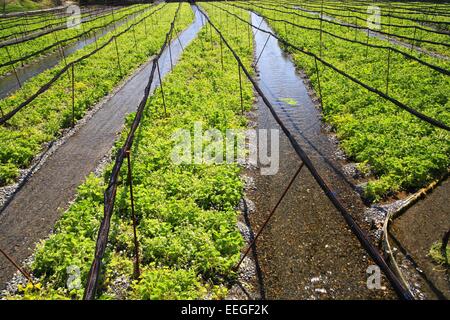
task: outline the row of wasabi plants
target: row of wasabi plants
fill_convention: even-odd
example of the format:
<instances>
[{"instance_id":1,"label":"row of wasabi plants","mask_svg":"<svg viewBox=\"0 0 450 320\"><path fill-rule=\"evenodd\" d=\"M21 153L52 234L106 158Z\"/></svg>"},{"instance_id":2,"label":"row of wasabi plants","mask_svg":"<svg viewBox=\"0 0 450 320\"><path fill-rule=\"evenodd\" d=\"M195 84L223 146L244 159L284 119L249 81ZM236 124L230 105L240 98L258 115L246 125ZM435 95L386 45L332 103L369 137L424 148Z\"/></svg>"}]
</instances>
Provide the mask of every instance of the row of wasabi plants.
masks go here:
<instances>
[{"instance_id":1,"label":"row of wasabi plants","mask_svg":"<svg viewBox=\"0 0 450 320\"><path fill-rule=\"evenodd\" d=\"M52 13L44 13L32 16L23 16L4 18L0 18L0 39L14 38L16 36L21 36L28 33L54 27L60 24L66 24L68 16L65 11ZM108 13L108 8L95 8L80 13L80 18L88 18L93 16Z\"/></svg>"},{"instance_id":2,"label":"row of wasabi plants","mask_svg":"<svg viewBox=\"0 0 450 320\"><path fill-rule=\"evenodd\" d=\"M12 60L17 60L43 50L52 44L61 41L74 37L93 28L108 26L113 26L112 22L121 20L128 16L142 12L145 8L149 8L149 5L136 5L115 11L114 14L110 11L102 16L90 18L91 21L88 20L81 23L79 27L66 28L43 35L31 40L16 44L6 47L0 48L0 61L4 62L8 62ZM21 66L21 65L37 59L42 55L48 54L48 51L44 51L38 55L34 55L20 63L16 63L15 67ZM11 66L0 67L0 75L10 72L14 72ZM63 45L67 45L77 40L72 40L70 41L66 41ZM57 46L49 50L60 50L58 46ZM102 29L95 29L94 32L98 32Z\"/></svg>"},{"instance_id":3,"label":"row of wasabi plants","mask_svg":"<svg viewBox=\"0 0 450 320\"><path fill-rule=\"evenodd\" d=\"M359 168L374 175L365 188L365 196L370 200L377 200L402 190L412 191L445 174L450 166L450 133L421 120L337 73L319 62L318 69L323 100L322 105L324 120L330 124L336 132L341 146L351 160L359 163ZM450 102L448 94L450 90L450 81L449 77L393 52L390 55L389 77L387 60L389 54L388 50L369 48L360 44L352 43L323 34L322 47L322 58L348 74L389 95L430 117L450 125ZM285 20L312 27L320 28L320 22L296 17L288 12L295 11L284 9L287 13L254 7L255 11L269 18L268 23L280 37L301 48L319 55L320 47L318 32L299 28L269 19ZM316 92L319 92L315 59L286 46L285 50L291 54L296 65L306 71ZM323 23L323 30L352 39L355 31L344 27L333 26ZM429 57L421 57L431 63L450 69L450 62ZM373 38L370 43L393 46L385 41ZM233 2L232 4L248 7L245 2ZM219 4L221 8L230 9L232 5ZM387 89L387 78L390 84Z\"/></svg>"},{"instance_id":4,"label":"row of wasabi plants","mask_svg":"<svg viewBox=\"0 0 450 320\"><path fill-rule=\"evenodd\" d=\"M93 105L110 92L121 80L134 72L138 66L147 61L162 45L175 13L178 4L161 4L144 14L147 19L135 26L134 31L136 38L137 46L134 41L133 28L117 38L117 44L120 60L120 69L118 63L116 49L113 41L95 54L75 65L74 69L75 77L75 118L80 119ZM19 173L19 169L27 168L32 160L42 149L43 144L52 140L59 136L62 129L70 126L72 117L71 77L69 72L57 80L49 89L20 111L4 125L0 126L0 186L13 182ZM47 70L31 79L12 95L0 101L0 109L4 114L18 106L52 78L64 65L63 61L54 68ZM181 31L193 21L193 12L187 4L183 4L176 23L177 30ZM93 43L67 57L68 63L81 57L96 49L97 44ZM97 40L99 46L109 40L112 34L108 34ZM117 28L117 33L127 28L126 24ZM129 24L144 17L139 16Z\"/></svg>"},{"instance_id":5,"label":"row of wasabi plants","mask_svg":"<svg viewBox=\"0 0 450 320\"><path fill-rule=\"evenodd\" d=\"M340 21L353 24L366 29L368 15L379 13L381 25L379 31L415 39L416 40L412 40L394 36L395 39L435 52L450 56L450 48L446 46L419 41L424 40L440 43L450 44L448 35L426 31L421 29L426 29L431 31L436 30L437 26L442 27L449 26L444 24L428 25L414 21L414 19L438 22L444 22L447 17L422 14L415 14L405 9L396 9L389 6L389 4L377 3L372 4L372 9L367 9L371 4L367 4L362 7L354 6L351 4L345 4L339 8L334 1L324 1L323 7L324 15L330 16ZM310 1L298 0L289 1L291 9L294 4L299 6L304 9L320 12L322 7L320 1L313 4ZM410 6L412 8L417 4L415 3ZM299 11L302 15L307 13ZM406 29L405 26L412 26Z\"/></svg>"},{"instance_id":6,"label":"row of wasabi plants","mask_svg":"<svg viewBox=\"0 0 450 320\"><path fill-rule=\"evenodd\" d=\"M141 276L133 281L133 229L125 166L122 167L110 235L97 294L100 299L120 298L125 299L212 299L225 297L234 274L232 267L237 263L244 242L236 224L238 213L236 209L243 192L243 183L240 178L240 167L235 163L213 164L175 164L170 157L176 141L172 137L177 130L185 129L193 133L196 122L201 122L204 130L214 128L224 132L228 128L246 128L247 121L241 110L238 72L237 63L231 54L224 49L223 70L221 65L219 36L204 26L198 38L186 47L181 59L163 82L167 111L165 115L161 91L157 89L149 99L131 151L134 199L138 223L138 234L141 263ZM97 233L103 213L103 194L112 166L108 167L102 179L92 176L79 188L76 200L58 222L54 233L37 247L32 266L32 274L39 278L39 284L21 288L18 294L9 298L18 299L72 299L82 297L83 288L93 258ZM248 46L245 26L240 25L237 35L231 32L228 39L249 69L252 59L252 48ZM81 288L69 290L67 286L68 268L75 265L80 271ZM243 98L245 110L250 110L253 100L253 92L250 83L243 81ZM126 127L115 147L121 147L128 132ZM223 28L215 16L211 15L213 21ZM135 115L131 114L127 122L129 126Z\"/></svg>"}]
</instances>

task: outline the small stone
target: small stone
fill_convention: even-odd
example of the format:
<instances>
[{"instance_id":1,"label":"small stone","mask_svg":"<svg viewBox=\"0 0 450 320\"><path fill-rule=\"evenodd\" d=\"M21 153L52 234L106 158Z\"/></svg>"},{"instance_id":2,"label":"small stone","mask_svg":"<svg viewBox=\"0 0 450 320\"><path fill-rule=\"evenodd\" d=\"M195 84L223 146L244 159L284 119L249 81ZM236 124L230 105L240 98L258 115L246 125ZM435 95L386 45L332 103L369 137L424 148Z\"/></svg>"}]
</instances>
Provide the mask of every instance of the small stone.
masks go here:
<instances>
[{"instance_id":1,"label":"small stone","mask_svg":"<svg viewBox=\"0 0 450 320\"><path fill-rule=\"evenodd\" d=\"M320 281L320 277L313 277L313 279L312 277L310 281L313 283Z\"/></svg>"},{"instance_id":2,"label":"small stone","mask_svg":"<svg viewBox=\"0 0 450 320\"><path fill-rule=\"evenodd\" d=\"M326 289L322 288L316 288L315 291L316 292L320 293L325 294L327 293Z\"/></svg>"}]
</instances>

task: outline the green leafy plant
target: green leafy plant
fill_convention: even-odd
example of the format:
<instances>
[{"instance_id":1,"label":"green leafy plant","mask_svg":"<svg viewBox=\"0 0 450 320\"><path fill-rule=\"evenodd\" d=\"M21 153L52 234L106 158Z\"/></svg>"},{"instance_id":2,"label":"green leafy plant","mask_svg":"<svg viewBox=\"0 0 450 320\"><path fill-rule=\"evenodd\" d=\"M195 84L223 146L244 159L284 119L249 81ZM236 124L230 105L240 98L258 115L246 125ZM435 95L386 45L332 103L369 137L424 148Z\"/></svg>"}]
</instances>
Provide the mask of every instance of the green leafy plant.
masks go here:
<instances>
[{"instance_id":1,"label":"green leafy plant","mask_svg":"<svg viewBox=\"0 0 450 320\"><path fill-rule=\"evenodd\" d=\"M203 122L205 131L213 126L224 132L228 128L244 128L247 122L240 109L239 81L235 58L228 53L224 54L224 69L217 58L220 54L220 42L217 35L210 36L209 30L202 29L198 37L184 51L180 60L163 82L167 113L162 110L162 92L158 88L149 99L131 150L131 160L135 209L138 220L137 233L142 274L138 280L131 282L134 259L134 243L129 190L126 177L127 169L124 165L119 175L119 182L106 255L103 259L102 274L99 282L98 299L124 298L133 299L187 299L222 298L226 296L228 287L235 274L232 268L238 261L244 241L237 227L237 205L243 194L243 184L239 177L240 167L235 163L209 164L177 164L172 161L170 155L175 143L171 136L178 129L193 130L194 122ZM98 228L103 215L103 191L110 174L112 165L108 166L102 179L91 176L79 188L76 200L57 223L54 234L37 248L32 272L38 277L46 290L61 292L68 298L80 298L79 293L71 294L64 290L67 279L67 265L78 265L83 286L92 260ZM229 39L249 69L252 60L253 50L238 34ZM252 84L243 81L244 110L250 110L253 102ZM116 144L115 151L122 145L128 133L133 115L129 115L126 126ZM125 281L128 285L118 293L116 282ZM245 34L245 26L239 26L240 34Z\"/></svg>"},{"instance_id":2,"label":"green leafy plant","mask_svg":"<svg viewBox=\"0 0 450 320\"><path fill-rule=\"evenodd\" d=\"M430 247L429 255L434 262L438 264L444 265L448 263L443 255L441 250L442 248L442 242L438 241L433 244L431 248ZM446 253L447 257L450 257L450 245L446 245Z\"/></svg>"}]
</instances>

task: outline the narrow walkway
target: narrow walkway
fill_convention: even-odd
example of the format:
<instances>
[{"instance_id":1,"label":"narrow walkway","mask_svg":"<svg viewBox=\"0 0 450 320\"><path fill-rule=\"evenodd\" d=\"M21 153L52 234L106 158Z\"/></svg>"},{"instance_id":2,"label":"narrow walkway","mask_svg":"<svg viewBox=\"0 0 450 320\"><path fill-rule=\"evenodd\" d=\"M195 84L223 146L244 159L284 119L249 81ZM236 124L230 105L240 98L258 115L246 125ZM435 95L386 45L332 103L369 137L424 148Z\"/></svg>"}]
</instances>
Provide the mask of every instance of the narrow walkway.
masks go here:
<instances>
[{"instance_id":1,"label":"narrow walkway","mask_svg":"<svg viewBox=\"0 0 450 320\"><path fill-rule=\"evenodd\" d=\"M269 299L391 299L396 297L386 279L382 281L383 289L371 290L367 288L367 268L373 263L345 222L343 218L325 195L307 169L303 169L257 243L257 252L258 262L262 272L262 295ZM283 53L275 39L271 38L267 43L266 47L258 63L259 84L283 121L309 156L320 173L345 206L361 224L358 214L364 211L364 207L359 196L341 171L338 157L339 151L337 146L323 129L320 112L315 106L300 76L296 71L293 62ZM256 204L256 212L249 216L253 231L258 230L270 210L276 202L299 166L300 161L287 139L280 130L280 168L277 174L263 177L259 172L250 173L255 180L256 190L249 192L248 197ZM265 105L260 101L258 105L258 128L280 129ZM258 57L265 43L268 35L258 31L255 36L255 50ZM261 19L252 13L253 25L260 25ZM266 23L262 21L261 28L270 29Z\"/></svg>"},{"instance_id":2,"label":"narrow walkway","mask_svg":"<svg viewBox=\"0 0 450 320\"><path fill-rule=\"evenodd\" d=\"M75 197L76 189L93 170L104 155L108 153L123 125L125 116L129 113L135 111L143 95L153 63L149 62L145 67L138 72L112 97L105 104L85 125L52 154L42 166L18 192L0 216L0 247L18 261L22 261L31 255L37 241L48 236L63 211L68 208L70 201ZM195 12L195 22L180 34L179 38L184 47L195 38L202 25L198 12L193 8ZM12 266L4 257L0 255L0 290L4 288L6 284L11 278L15 270ZM168 74L171 66L168 48L161 56L160 65L162 75ZM171 52L174 64L178 59L183 50L175 38L171 46Z\"/></svg>"}]
</instances>

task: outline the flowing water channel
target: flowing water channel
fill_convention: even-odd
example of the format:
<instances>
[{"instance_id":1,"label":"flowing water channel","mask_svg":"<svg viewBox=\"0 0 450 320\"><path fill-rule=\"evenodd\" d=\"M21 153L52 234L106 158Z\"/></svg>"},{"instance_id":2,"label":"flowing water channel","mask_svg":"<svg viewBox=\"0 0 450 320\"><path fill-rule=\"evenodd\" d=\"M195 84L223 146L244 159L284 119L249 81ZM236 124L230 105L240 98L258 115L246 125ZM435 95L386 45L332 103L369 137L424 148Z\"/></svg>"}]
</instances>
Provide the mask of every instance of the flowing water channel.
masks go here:
<instances>
[{"instance_id":1,"label":"flowing water channel","mask_svg":"<svg viewBox=\"0 0 450 320\"><path fill-rule=\"evenodd\" d=\"M327 198L306 168L304 167L261 236L258 241L254 255L260 277L259 284L261 295L269 299L388 299L396 297L387 281L383 279L381 289L368 289L366 284L368 275L366 271L373 263L346 224L343 218ZM282 120L311 159L319 172L344 205L353 215L357 221L364 208L359 195L354 191L353 182L341 171L342 165L338 145L324 129L321 119L321 113L313 101L301 76L297 73L293 62L280 48L277 40L260 31L254 29L255 57L260 57L257 65L258 83ZM247 196L255 205L255 210L248 212L248 218L253 232L257 231L279 198L301 163L287 139L280 130L280 165L278 173L274 175L260 175L257 170L247 170L246 174L253 178L255 189L248 192ZM257 109L254 117L259 129L279 129L268 109L260 99L256 105ZM270 31L269 25L256 15L252 13L252 24Z\"/></svg>"}]
</instances>

